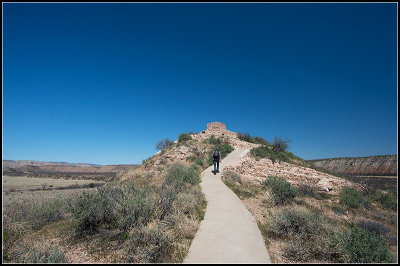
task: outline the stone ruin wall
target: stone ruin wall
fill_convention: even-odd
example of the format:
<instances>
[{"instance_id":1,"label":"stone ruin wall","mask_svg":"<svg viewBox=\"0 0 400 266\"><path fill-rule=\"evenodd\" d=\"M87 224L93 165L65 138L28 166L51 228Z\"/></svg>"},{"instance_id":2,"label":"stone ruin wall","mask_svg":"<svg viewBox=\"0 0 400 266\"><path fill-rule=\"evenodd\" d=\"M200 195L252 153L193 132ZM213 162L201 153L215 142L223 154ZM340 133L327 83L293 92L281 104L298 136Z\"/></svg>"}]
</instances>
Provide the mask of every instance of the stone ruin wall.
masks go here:
<instances>
[{"instance_id":1,"label":"stone ruin wall","mask_svg":"<svg viewBox=\"0 0 400 266\"><path fill-rule=\"evenodd\" d=\"M258 146L260 144L255 144L240 140L237 136L237 133L230 131L226 129L226 124L218 122L214 122L212 123L208 123L206 129L198 133L193 133L195 134L191 135L193 139L200 140L208 139L209 138L213 135L217 138L221 137L228 143L233 147L236 149L250 149Z\"/></svg>"},{"instance_id":2,"label":"stone ruin wall","mask_svg":"<svg viewBox=\"0 0 400 266\"><path fill-rule=\"evenodd\" d=\"M213 122L211 123L207 123L207 128L204 130L192 136L195 139L204 139L209 138L212 134L216 137L224 136L237 137L237 133L230 131L226 129L226 124L219 122Z\"/></svg>"},{"instance_id":3,"label":"stone ruin wall","mask_svg":"<svg viewBox=\"0 0 400 266\"><path fill-rule=\"evenodd\" d=\"M223 132L226 131L226 124L219 122L213 122L211 123L207 123L207 130L214 131L219 131Z\"/></svg>"}]
</instances>

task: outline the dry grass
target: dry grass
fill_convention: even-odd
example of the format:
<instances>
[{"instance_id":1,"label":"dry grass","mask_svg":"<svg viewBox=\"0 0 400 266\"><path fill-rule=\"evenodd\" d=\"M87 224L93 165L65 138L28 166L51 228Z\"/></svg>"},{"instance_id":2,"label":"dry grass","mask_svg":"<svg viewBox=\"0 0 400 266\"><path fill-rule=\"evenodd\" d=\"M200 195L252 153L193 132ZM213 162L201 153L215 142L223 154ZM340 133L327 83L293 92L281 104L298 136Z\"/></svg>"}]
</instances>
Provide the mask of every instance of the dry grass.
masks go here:
<instances>
[{"instance_id":1,"label":"dry grass","mask_svg":"<svg viewBox=\"0 0 400 266\"><path fill-rule=\"evenodd\" d=\"M38 200L47 200L53 198L61 197L74 194L79 193L85 190L93 190L93 188L104 185L104 182L89 180L69 180L45 178L31 178L20 176L3 176L3 206L24 201L34 202Z\"/></svg>"}]
</instances>

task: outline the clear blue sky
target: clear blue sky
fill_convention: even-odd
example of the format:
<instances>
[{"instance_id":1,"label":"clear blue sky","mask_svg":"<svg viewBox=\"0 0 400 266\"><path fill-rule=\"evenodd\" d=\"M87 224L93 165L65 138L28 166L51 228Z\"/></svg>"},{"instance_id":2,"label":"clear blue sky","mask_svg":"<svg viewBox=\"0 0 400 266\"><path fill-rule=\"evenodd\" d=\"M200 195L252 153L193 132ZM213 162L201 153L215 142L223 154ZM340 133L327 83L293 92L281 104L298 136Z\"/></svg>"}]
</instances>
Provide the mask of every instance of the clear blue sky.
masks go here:
<instances>
[{"instance_id":1,"label":"clear blue sky","mask_svg":"<svg viewBox=\"0 0 400 266\"><path fill-rule=\"evenodd\" d=\"M179 134L190 130L198 132L206 128L206 123L217 121L226 123L228 129L272 140L275 135L290 139L290 151L305 159L393 154L397 153L397 4L391 4L154 4L39 4L5 3L3 10L3 159L80 162L104 164L135 164L154 154L156 141L168 137L175 141Z\"/></svg>"}]
</instances>

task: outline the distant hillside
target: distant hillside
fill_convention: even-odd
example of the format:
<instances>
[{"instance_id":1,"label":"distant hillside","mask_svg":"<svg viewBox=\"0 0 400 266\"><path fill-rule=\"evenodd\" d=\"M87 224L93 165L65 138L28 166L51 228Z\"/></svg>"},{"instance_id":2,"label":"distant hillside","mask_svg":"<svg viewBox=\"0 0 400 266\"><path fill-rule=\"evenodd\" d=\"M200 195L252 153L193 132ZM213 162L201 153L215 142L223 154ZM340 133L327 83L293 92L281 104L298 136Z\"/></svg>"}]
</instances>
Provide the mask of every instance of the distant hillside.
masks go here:
<instances>
[{"instance_id":1,"label":"distant hillside","mask_svg":"<svg viewBox=\"0 0 400 266\"><path fill-rule=\"evenodd\" d=\"M19 176L17 175L40 176L65 177L69 177L71 174L77 178L90 175L96 175L98 180L105 176L116 176L116 173L121 172L127 172L127 171L138 167L138 165L100 165L84 163L51 162L32 161L24 160L18 160L14 161L10 160L3 160L3 174L6 175Z\"/></svg>"},{"instance_id":2,"label":"distant hillside","mask_svg":"<svg viewBox=\"0 0 400 266\"><path fill-rule=\"evenodd\" d=\"M317 168L332 172L345 175L358 175L389 176L397 176L397 155L385 155L381 156L356 157L338 158L321 159L313 160L308 160L307 162L311 163L312 166Z\"/></svg>"},{"instance_id":3,"label":"distant hillside","mask_svg":"<svg viewBox=\"0 0 400 266\"><path fill-rule=\"evenodd\" d=\"M57 162L45 162L41 161L23 160L3 160L3 167L8 167L12 168L21 167L26 165L35 166L49 165L56 166L64 166L83 167L101 167L101 165L84 163L77 163Z\"/></svg>"}]
</instances>

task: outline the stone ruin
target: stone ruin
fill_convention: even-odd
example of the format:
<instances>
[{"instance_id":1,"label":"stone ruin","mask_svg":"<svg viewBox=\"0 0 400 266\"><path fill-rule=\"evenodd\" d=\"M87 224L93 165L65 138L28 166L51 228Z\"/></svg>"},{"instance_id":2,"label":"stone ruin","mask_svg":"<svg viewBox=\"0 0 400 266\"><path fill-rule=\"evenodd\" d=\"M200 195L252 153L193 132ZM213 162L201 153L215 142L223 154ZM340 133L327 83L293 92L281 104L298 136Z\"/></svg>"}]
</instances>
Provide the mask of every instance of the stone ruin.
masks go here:
<instances>
[{"instance_id":1,"label":"stone ruin","mask_svg":"<svg viewBox=\"0 0 400 266\"><path fill-rule=\"evenodd\" d=\"M206 129L198 133L194 133L192 136L193 139L200 140L204 140L210 138L212 135L216 138L222 138L233 147L236 149L247 149L251 148L256 147L259 145L240 140L237 136L237 133L230 131L226 129L226 124L219 122L211 122L213 123L208 123Z\"/></svg>"},{"instance_id":2,"label":"stone ruin","mask_svg":"<svg viewBox=\"0 0 400 266\"><path fill-rule=\"evenodd\" d=\"M216 136L214 137L226 136L237 137L237 133L230 131L226 129L226 124L219 122L214 122L210 123L207 123L207 128L199 133L195 134L195 138L199 137L203 139L206 138L210 137L212 135Z\"/></svg>"}]
</instances>

